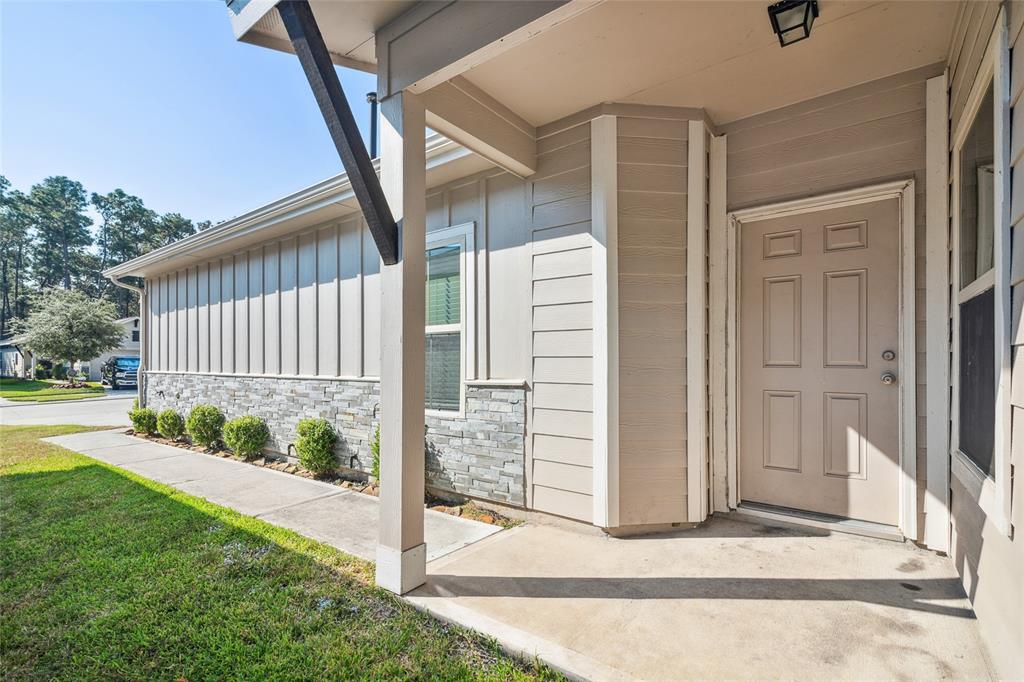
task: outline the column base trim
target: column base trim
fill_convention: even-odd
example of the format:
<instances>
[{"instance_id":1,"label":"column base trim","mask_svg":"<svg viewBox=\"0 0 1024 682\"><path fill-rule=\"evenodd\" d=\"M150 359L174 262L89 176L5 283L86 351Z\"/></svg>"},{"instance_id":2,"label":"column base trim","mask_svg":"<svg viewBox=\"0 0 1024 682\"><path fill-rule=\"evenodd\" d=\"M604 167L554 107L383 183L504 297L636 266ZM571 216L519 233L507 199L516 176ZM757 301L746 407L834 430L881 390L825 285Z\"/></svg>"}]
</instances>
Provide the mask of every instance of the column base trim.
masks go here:
<instances>
[{"instance_id":1,"label":"column base trim","mask_svg":"<svg viewBox=\"0 0 1024 682\"><path fill-rule=\"evenodd\" d=\"M417 546L404 551L381 545L377 545L375 581L377 585L396 594L402 595L426 583L426 544L422 543Z\"/></svg>"}]
</instances>

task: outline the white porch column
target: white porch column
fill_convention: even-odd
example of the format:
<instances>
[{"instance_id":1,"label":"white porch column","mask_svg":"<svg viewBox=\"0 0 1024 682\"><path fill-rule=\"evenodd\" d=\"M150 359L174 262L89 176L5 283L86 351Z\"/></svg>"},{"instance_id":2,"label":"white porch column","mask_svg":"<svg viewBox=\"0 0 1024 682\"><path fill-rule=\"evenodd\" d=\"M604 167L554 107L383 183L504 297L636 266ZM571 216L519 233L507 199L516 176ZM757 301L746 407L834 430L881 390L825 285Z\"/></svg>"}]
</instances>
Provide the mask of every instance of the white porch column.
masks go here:
<instances>
[{"instance_id":1,"label":"white porch column","mask_svg":"<svg viewBox=\"0 0 1024 682\"><path fill-rule=\"evenodd\" d=\"M425 225L425 112L417 96L401 91L382 101L381 158L381 179L384 192L399 228L399 261L394 265L382 265L381 372L380 513L376 573L376 584L400 595L425 583L426 547L424 541L424 449Z\"/></svg>"}]
</instances>

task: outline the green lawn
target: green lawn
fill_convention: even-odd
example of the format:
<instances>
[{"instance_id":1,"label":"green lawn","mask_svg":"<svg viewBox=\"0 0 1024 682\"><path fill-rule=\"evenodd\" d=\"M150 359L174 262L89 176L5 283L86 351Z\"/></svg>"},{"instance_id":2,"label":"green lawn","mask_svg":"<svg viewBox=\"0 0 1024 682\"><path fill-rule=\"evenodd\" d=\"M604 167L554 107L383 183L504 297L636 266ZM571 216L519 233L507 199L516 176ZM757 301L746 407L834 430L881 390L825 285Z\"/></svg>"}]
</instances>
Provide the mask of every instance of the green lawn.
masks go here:
<instances>
[{"instance_id":1,"label":"green lawn","mask_svg":"<svg viewBox=\"0 0 1024 682\"><path fill-rule=\"evenodd\" d=\"M372 584L372 565L314 541L37 440L46 436L85 430L81 427L0 427L0 658L4 679L148 679L161 680L254 679L552 679L551 670L506 656L489 640L433 619Z\"/></svg>"},{"instance_id":2,"label":"green lawn","mask_svg":"<svg viewBox=\"0 0 1024 682\"><path fill-rule=\"evenodd\" d=\"M28 380L9 378L0 378L0 397L14 401L35 402L48 402L62 400L72 400L105 395L105 391L99 382L88 382L86 387L70 389L55 388L61 382L53 380Z\"/></svg>"}]
</instances>

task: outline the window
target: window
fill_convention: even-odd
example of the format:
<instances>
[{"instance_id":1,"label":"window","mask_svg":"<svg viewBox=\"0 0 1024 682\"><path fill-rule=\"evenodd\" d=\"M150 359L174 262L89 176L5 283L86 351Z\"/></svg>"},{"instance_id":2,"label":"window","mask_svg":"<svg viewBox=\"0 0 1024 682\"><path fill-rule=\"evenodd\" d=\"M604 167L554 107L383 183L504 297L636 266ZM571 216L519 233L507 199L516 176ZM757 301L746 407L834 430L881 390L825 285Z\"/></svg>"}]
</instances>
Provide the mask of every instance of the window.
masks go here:
<instances>
[{"instance_id":1,"label":"window","mask_svg":"<svg viewBox=\"0 0 1024 682\"><path fill-rule=\"evenodd\" d=\"M957 176L958 182L958 284L957 317L959 328L957 356L958 374L958 432L957 449L987 475L993 475L994 434L996 423L996 366L994 239L995 235L994 130L994 89L991 78L979 106L958 150Z\"/></svg>"},{"instance_id":2,"label":"window","mask_svg":"<svg viewBox=\"0 0 1024 682\"><path fill-rule=\"evenodd\" d=\"M466 330L473 328L466 321L472 313L472 288L465 283L474 281L471 272L473 245L473 224L449 228L428 234L428 247L426 253L426 316L425 363L425 400L427 409L451 412L461 411L466 361Z\"/></svg>"},{"instance_id":3,"label":"window","mask_svg":"<svg viewBox=\"0 0 1024 682\"><path fill-rule=\"evenodd\" d=\"M131 337L133 342L138 342L140 339L140 334L139 330L133 330L132 333L132 337Z\"/></svg>"}]
</instances>

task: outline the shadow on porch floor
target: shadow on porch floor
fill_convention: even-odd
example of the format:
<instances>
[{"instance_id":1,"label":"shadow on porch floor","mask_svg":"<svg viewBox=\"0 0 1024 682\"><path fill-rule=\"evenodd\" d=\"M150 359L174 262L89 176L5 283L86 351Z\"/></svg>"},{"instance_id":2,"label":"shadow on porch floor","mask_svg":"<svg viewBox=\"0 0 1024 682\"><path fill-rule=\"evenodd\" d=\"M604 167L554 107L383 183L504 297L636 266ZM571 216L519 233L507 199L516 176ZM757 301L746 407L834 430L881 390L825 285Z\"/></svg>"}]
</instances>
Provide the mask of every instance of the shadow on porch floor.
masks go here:
<instances>
[{"instance_id":1,"label":"shadow on porch floor","mask_svg":"<svg viewBox=\"0 0 1024 682\"><path fill-rule=\"evenodd\" d=\"M530 524L495 536L428 564L429 583L409 596L413 602L436 614L488 632L509 645L587 678L683 679L824 678L832 679L953 678L986 679L992 675L973 615L950 560L908 544L754 524L731 519L714 519L700 528L667 535L619 539Z\"/></svg>"}]
</instances>

